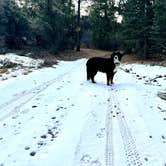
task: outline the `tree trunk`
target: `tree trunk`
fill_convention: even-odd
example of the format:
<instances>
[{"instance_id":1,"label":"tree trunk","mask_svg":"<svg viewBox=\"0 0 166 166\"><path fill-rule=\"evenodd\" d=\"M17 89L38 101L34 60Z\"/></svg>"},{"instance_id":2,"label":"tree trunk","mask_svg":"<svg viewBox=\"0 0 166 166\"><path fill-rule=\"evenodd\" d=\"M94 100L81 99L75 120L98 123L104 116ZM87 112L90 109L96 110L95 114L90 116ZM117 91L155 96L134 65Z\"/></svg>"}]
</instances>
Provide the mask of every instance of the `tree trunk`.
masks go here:
<instances>
[{"instance_id":1,"label":"tree trunk","mask_svg":"<svg viewBox=\"0 0 166 166\"><path fill-rule=\"evenodd\" d=\"M77 21L77 26L76 30L77 34L77 46L76 51L80 51L80 6L81 0L78 0L78 8Z\"/></svg>"},{"instance_id":2,"label":"tree trunk","mask_svg":"<svg viewBox=\"0 0 166 166\"><path fill-rule=\"evenodd\" d=\"M144 33L144 41L143 54L144 58L147 59L147 51L148 47L147 42L147 33L146 35L147 31L147 29ZM144 10L145 20L146 21L145 24L147 27L147 1L145 0L144 6Z\"/></svg>"}]
</instances>

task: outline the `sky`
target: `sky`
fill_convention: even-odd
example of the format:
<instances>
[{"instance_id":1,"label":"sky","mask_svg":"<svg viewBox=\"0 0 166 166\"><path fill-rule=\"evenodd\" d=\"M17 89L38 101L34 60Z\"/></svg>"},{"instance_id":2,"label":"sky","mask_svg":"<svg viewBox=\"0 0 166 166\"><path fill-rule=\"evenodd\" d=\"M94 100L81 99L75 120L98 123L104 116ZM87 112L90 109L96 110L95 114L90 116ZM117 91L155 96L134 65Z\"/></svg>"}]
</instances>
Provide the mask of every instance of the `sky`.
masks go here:
<instances>
[{"instance_id":1,"label":"sky","mask_svg":"<svg viewBox=\"0 0 166 166\"><path fill-rule=\"evenodd\" d=\"M81 15L87 15L87 10L90 5L90 2L88 1L85 2L84 0L82 3L81 1ZM75 7L75 11L77 11L78 5L78 0L74 0Z\"/></svg>"},{"instance_id":2,"label":"sky","mask_svg":"<svg viewBox=\"0 0 166 166\"><path fill-rule=\"evenodd\" d=\"M90 1L86 0L88 1L82 1L81 4L81 15L84 16L85 14L85 17L88 13L88 6L89 8L91 4ZM122 22L123 17L117 13L115 13L115 17L117 18L117 22L120 23ZM78 0L74 0L75 7L75 11L77 11L78 6L77 3L78 5ZM119 0L116 0L116 5L117 5Z\"/></svg>"}]
</instances>

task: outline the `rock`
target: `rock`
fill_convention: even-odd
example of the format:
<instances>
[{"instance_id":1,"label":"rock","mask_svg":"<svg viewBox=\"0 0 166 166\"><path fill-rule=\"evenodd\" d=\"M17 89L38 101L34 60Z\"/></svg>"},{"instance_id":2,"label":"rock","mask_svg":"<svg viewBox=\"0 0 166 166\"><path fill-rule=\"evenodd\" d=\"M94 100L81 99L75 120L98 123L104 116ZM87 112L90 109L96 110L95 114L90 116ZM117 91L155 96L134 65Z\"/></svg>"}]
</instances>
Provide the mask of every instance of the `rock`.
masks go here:
<instances>
[{"instance_id":1,"label":"rock","mask_svg":"<svg viewBox=\"0 0 166 166\"><path fill-rule=\"evenodd\" d=\"M166 92L158 92L157 96L164 100L166 100Z\"/></svg>"},{"instance_id":2,"label":"rock","mask_svg":"<svg viewBox=\"0 0 166 166\"><path fill-rule=\"evenodd\" d=\"M56 119L56 117L52 117L51 119Z\"/></svg>"},{"instance_id":3,"label":"rock","mask_svg":"<svg viewBox=\"0 0 166 166\"><path fill-rule=\"evenodd\" d=\"M35 150L34 152L33 150L30 154L30 156L35 156L36 154Z\"/></svg>"},{"instance_id":4,"label":"rock","mask_svg":"<svg viewBox=\"0 0 166 166\"><path fill-rule=\"evenodd\" d=\"M48 137L46 135L42 135L41 138L46 139Z\"/></svg>"},{"instance_id":5,"label":"rock","mask_svg":"<svg viewBox=\"0 0 166 166\"><path fill-rule=\"evenodd\" d=\"M29 150L31 148L27 146L26 145L25 150Z\"/></svg>"},{"instance_id":6,"label":"rock","mask_svg":"<svg viewBox=\"0 0 166 166\"><path fill-rule=\"evenodd\" d=\"M38 106L34 105L33 104L32 108L36 108Z\"/></svg>"}]
</instances>

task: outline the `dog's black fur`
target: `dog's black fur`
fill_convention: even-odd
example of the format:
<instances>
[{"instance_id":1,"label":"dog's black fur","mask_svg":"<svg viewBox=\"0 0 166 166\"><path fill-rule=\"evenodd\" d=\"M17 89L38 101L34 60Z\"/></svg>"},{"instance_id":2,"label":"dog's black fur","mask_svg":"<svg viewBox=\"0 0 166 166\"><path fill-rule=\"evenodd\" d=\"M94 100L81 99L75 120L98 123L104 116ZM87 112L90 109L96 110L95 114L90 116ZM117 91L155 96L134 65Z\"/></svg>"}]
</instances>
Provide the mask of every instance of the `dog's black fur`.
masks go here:
<instances>
[{"instance_id":1,"label":"dog's black fur","mask_svg":"<svg viewBox=\"0 0 166 166\"><path fill-rule=\"evenodd\" d=\"M98 71L105 73L106 73L107 79L107 85L109 85L111 81L111 84L113 84L113 79L115 72L115 68L120 65L120 61L122 57L125 54L123 54L119 52L113 52L110 58L94 57L90 58L87 62L86 64L87 70L87 80L90 80L90 78L92 82L95 83L94 78Z\"/></svg>"}]
</instances>

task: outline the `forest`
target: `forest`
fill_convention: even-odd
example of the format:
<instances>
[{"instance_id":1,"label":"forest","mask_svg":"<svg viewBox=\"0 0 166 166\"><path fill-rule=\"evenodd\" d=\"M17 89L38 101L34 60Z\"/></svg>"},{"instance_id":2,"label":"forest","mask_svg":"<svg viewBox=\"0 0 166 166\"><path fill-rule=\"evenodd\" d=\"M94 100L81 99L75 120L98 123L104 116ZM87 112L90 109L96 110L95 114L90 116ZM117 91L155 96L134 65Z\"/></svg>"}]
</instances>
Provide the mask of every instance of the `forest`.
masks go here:
<instances>
[{"instance_id":1,"label":"forest","mask_svg":"<svg viewBox=\"0 0 166 166\"><path fill-rule=\"evenodd\" d=\"M154 55L166 54L166 0L84 0L75 1L69 0L0 0L0 53L4 53L8 50L13 49L39 48L40 49L47 50L55 54L61 51L70 49L78 51L83 47L86 48L92 48L104 50L123 50L128 53L134 53L146 58L150 58ZM85 8L84 4L89 4L89 6ZM84 9L84 14L80 11ZM119 17L123 18L119 21Z\"/></svg>"}]
</instances>

